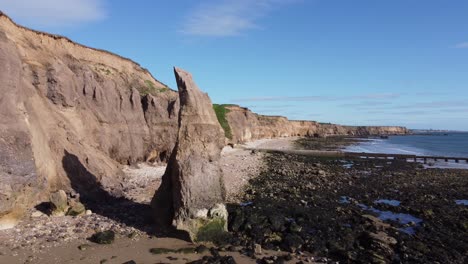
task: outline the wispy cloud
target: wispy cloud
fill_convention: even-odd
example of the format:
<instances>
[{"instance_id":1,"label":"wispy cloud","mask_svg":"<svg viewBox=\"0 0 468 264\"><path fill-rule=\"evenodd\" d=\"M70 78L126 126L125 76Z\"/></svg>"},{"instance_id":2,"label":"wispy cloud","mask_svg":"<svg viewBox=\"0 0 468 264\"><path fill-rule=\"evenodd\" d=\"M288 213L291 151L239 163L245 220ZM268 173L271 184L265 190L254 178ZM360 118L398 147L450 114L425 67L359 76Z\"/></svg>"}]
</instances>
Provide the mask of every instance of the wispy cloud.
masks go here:
<instances>
[{"instance_id":1,"label":"wispy cloud","mask_svg":"<svg viewBox=\"0 0 468 264\"><path fill-rule=\"evenodd\" d=\"M468 42L462 42L464 43L460 43L456 45L455 44L455 48L468 48Z\"/></svg>"},{"instance_id":2,"label":"wispy cloud","mask_svg":"<svg viewBox=\"0 0 468 264\"><path fill-rule=\"evenodd\" d=\"M351 108L362 107L371 107L376 106L391 105L392 103L393 102L383 101L361 101L363 102L351 103L347 103L339 105L341 107L347 107Z\"/></svg>"},{"instance_id":3,"label":"wispy cloud","mask_svg":"<svg viewBox=\"0 0 468 264\"><path fill-rule=\"evenodd\" d=\"M284 96L270 97L266 96L268 97L256 97L242 98L234 99L231 101L236 102L255 102L276 101L284 102L288 101L290 102L297 101L329 101L336 100L336 98L335 97L327 96L304 96L298 97Z\"/></svg>"},{"instance_id":4,"label":"wispy cloud","mask_svg":"<svg viewBox=\"0 0 468 264\"><path fill-rule=\"evenodd\" d=\"M402 95L391 93L384 93L380 94L373 94L350 96L293 96L295 97L289 96L265 97L254 97L234 99L233 98L232 102L245 102L266 101L294 102L305 101L309 102L326 101L354 100L365 99L363 100L370 99L376 100L393 99L398 98Z\"/></svg>"},{"instance_id":5,"label":"wispy cloud","mask_svg":"<svg viewBox=\"0 0 468 264\"><path fill-rule=\"evenodd\" d=\"M18 20L22 23L34 24L32 26L52 26L56 27L67 26L73 26L78 24L100 20L106 17L106 13L104 9L103 0L18 0L0 0L0 9L15 20Z\"/></svg>"},{"instance_id":6,"label":"wispy cloud","mask_svg":"<svg viewBox=\"0 0 468 264\"><path fill-rule=\"evenodd\" d=\"M211 0L200 5L191 11L184 23L180 32L190 35L205 36L233 36L241 34L248 30L262 28L258 23L259 18L266 16L275 9L283 5L298 1L296 0Z\"/></svg>"},{"instance_id":7,"label":"wispy cloud","mask_svg":"<svg viewBox=\"0 0 468 264\"><path fill-rule=\"evenodd\" d=\"M394 109L390 110L386 110L388 111L382 110L374 110L366 111L366 114L373 115L390 115L405 116L412 115L410 116L417 115L432 115L435 113L428 111L417 110L411 111L394 111L397 109Z\"/></svg>"},{"instance_id":8,"label":"wispy cloud","mask_svg":"<svg viewBox=\"0 0 468 264\"><path fill-rule=\"evenodd\" d=\"M433 109L448 108L465 107L466 105L466 101L462 100L458 101L453 100L455 101L439 101L421 102L410 104L398 106L398 108L403 109L401 108L410 109Z\"/></svg>"}]
</instances>

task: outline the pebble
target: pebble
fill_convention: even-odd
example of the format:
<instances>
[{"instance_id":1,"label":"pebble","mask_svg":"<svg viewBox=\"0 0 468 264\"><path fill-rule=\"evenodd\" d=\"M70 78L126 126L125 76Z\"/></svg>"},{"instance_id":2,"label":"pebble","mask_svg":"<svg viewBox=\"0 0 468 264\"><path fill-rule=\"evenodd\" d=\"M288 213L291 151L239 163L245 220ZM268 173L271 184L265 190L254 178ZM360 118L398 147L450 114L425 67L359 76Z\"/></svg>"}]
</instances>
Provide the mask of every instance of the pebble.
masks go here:
<instances>
[{"instance_id":1,"label":"pebble","mask_svg":"<svg viewBox=\"0 0 468 264\"><path fill-rule=\"evenodd\" d=\"M45 214L39 211L34 211L31 215L32 218L37 218L45 215Z\"/></svg>"},{"instance_id":2,"label":"pebble","mask_svg":"<svg viewBox=\"0 0 468 264\"><path fill-rule=\"evenodd\" d=\"M254 252L257 256L258 255L262 254L262 246L259 244L254 244Z\"/></svg>"}]
</instances>

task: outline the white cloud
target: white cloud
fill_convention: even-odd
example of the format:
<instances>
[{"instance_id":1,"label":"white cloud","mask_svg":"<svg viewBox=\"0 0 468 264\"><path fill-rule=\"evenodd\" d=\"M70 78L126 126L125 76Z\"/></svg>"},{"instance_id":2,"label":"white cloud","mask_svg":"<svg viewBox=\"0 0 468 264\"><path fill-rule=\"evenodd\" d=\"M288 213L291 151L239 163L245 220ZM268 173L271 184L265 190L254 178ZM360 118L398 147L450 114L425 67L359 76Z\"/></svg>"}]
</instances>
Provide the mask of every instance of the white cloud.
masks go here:
<instances>
[{"instance_id":1,"label":"white cloud","mask_svg":"<svg viewBox=\"0 0 468 264\"><path fill-rule=\"evenodd\" d=\"M455 48L468 48L468 42L462 42L464 43L460 43L456 45L455 44Z\"/></svg>"},{"instance_id":2,"label":"white cloud","mask_svg":"<svg viewBox=\"0 0 468 264\"><path fill-rule=\"evenodd\" d=\"M0 9L15 20L19 21L21 23L31 24L34 26L52 26L57 27L68 26L72 26L83 23L99 20L105 18L106 14L103 5L103 0L0 0Z\"/></svg>"},{"instance_id":3,"label":"white cloud","mask_svg":"<svg viewBox=\"0 0 468 264\"><path fill-rule=\"evenodd\" d=\"M201 4L190 13L180 31L185 34L203 36L233 36L238 35L247 30L262 28L257 23L258 19L266 15L279 6L285 4L295 2L298 0L216 0L218 1L211 0L211 1Z\"/></svg>"}]
</instances>

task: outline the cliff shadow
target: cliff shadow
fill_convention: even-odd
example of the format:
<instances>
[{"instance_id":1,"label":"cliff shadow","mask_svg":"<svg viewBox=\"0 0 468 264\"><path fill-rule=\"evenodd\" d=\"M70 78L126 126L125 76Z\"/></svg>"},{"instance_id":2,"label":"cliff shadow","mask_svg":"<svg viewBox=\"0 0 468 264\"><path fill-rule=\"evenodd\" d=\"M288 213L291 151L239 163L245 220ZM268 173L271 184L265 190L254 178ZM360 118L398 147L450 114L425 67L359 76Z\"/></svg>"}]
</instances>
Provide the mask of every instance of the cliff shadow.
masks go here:
<instances>
[{"instance_id":1,"label":"cliff shadow","mask_svg":"<svg viewBox=\"0 0 468 264\"><path fill-rule=\"evenodd\" d=\"M62 164L73 189L80 194L80 201L84 204L86 208L97 214L108 218L120 223L133 227L150 235L155 235L159 237L168 237L186 240L187 238L170 226L157 225L153 218L151 205L147 204L138 203L123 197L118 197L114 196L105 190L101 184L97 179L81 162L77 156L65 150L62 160Z\"/></svg>"}]
</instances>

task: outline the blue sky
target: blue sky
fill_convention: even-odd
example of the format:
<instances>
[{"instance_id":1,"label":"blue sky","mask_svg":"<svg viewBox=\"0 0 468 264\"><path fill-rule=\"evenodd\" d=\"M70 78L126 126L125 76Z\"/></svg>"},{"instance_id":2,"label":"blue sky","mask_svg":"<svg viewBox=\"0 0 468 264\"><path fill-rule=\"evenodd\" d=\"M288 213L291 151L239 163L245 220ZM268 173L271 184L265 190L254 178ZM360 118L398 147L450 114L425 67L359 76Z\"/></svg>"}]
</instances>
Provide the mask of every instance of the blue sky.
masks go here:
<instances>
[{"instance_id":1,"label":"blue sky","mask_svg":"<svg viewBox=\"0 0 468 264\"><path fill-rule=\"evenodd\" d=\"M132 59L151 71L156 78L176 89L172 67L178 66L192 72L198 85L217 103L233 103L248 107L257 113L286 116L292 119L302 119L353 125L403 125L412 128L426 128L468 130L468 1L402 0L383 1L367 0L202 0L157 1L63 0L0 0L0 8L19 23L33 28L63 35L83 44L108 50Z\"/></svg>"}]
</instances>

